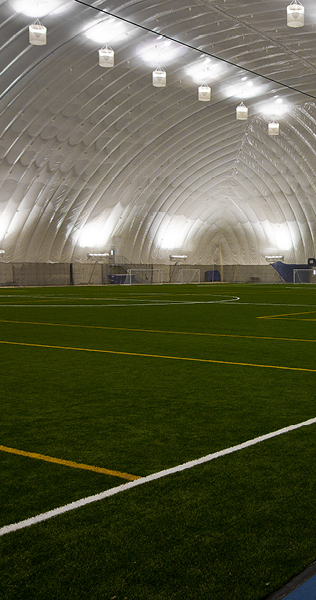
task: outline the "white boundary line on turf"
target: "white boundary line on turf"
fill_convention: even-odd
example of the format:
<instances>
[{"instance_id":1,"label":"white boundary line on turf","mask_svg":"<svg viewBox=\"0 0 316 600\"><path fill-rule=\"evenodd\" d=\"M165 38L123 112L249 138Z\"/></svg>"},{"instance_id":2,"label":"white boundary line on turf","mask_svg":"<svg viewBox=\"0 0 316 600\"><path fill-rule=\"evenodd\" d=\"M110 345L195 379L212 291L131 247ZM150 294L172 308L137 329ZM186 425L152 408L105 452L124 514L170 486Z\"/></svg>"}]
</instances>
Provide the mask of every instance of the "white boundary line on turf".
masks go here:
<instances>
[{"instance_id":1,"label":"white boundary line on turf","mask_svg":"<svg viewBox=\"0 0 316 600\"><path fill-rule=\"evenodd\" d=\"M138 486L167 476L172 474L186 470L201 464L209 462L217 458L230 454L257 444L264 441L300 428L304 426L308 426L316 423L316 418L312 418L301 423L289 426L242 443L225 449L165 470L160 471L147 476L110 489L95 495L87 497L41 514L0 528L0 537L8 533L22 529L84 506L101 500Z\"/></svg>"},{"instance_id":2,"label":"white boundary line on turf","mask_svg":"<svg viewBox=\"0 0 316 600\"><path fill-rule=\"evenodd\" d=\"M110 304L13 304L9 303L7 304L1 303L1 295L0 297L0 310L2 307L9 308L38 308L42 307L47 308L83 308L124 307L128 308L138 306L174 306L202 304L204 305L215 304L222 304L234 306L246 306L291 307L300 307L315 309L316 305L304 304L272 303L266 303L258 302L254 303L246 302L240 302L240 297L232 297L228 299L208 301L174 301L168 302L166 299L161 302L136 303Z\"/></svg>"},{"instance_id":3,"label":"white boundary line on turf","mask_svg":"<svg viewBox=\"0 0 316 600\"><path fill-rule=\"evenodd\" d=\"M84 308L91 307L95 308L102 307L126 307L126 308L138 306L171 306L204 304L224 304L239 301L239 296L219 300L201 301L170 301L164 300L160 302L152 301L154 302L139 302L137 303L128 301L122 304L59 304L5 304L0 302L0 307L6 307L37 308L41 307L68 308Z\"/></svg>"}]
</instances>

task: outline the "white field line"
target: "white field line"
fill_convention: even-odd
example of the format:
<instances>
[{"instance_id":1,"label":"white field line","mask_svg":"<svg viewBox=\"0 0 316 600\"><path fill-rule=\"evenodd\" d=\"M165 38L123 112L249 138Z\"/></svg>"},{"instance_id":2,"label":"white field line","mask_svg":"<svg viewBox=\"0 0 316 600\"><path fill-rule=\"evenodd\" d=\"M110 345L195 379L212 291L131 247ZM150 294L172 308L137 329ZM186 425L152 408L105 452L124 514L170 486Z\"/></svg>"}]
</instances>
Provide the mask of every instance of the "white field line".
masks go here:
<instances>
[{"instance_id":1,"label":"white field line","mask_svg":"<svg viewBox=\"0 0 316 600\"><path fill-rule=\"evenodd\" d=\"M112 304L62 304L21 304L1 303L1 295L0 297L0 308L4 307L33 308L59 308L81 308L126 307L126 308L138 306L176 306L183 305L206 304L222 304L234 306L245 306L290 307L316 308L316 304L292 304L284 303L240 302L240 297L234 297L220 300L202 301L169 301L165 300L156 302L145 302L131 303L130 301L119 304L118 303Z\"/></svg>"},{"instance_id":2,"label":"white field line","mask_svg":"<svg viewBox=\"0 0 316 600\"><path fill-rule=\"evenodd\" d=\"M120 304L117 303L113 304L9 304L5 304L0 302L0 307L7 307L35 308L43 307L78 308L82 308L115 307L126 307L126 308L138 306L167 306L180 305L211 304L217 304L221 303L224 304L234 302L236 302L240 299L237 297L219 300L201 301L187 301L183 300L175 301L166 301L168 300L159 301L145 302L145 301L136 303L128 301L128 302Z\"/></svg>"},{"instance_id":3,"label":"white field line","mask_svg":"<svg viewBox=\"0 0 316 600\"><path fill-rule=\"evenodd\" d=\"M0 528L0 537L8 533L22 529L84 506L104 499L119 493L155 480L189 469L201 464L209 462L217 458L230 454L257 444L264 441L300 428L304 426L308 426L316 423L316 417L300 423L289 426L242 443L188 462L182 464L168 469L157 472L147 476L110 489L95 495L84 498L30 518Z\"/></svg>"}]
</instances>

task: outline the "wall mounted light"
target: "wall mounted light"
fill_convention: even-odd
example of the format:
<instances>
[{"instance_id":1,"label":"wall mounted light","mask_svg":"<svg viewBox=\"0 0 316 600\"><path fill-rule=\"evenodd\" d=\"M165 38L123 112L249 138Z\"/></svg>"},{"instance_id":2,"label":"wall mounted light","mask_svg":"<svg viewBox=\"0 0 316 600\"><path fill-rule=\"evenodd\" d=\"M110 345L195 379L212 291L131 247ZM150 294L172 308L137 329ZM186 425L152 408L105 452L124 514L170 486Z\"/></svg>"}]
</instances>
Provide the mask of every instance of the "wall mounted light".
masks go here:
<instances>
[{"instance_id":1,"label":"wall mounted light","mask_svg":"<svg viewBox=\"0 0 316 600\"><path fill-rule=\"evenodd\" d=\"M88 258L92 258L97 262L102 259L105 258L109 257L109 253L105 252L106 253L88 253Z\"/></svg>"},{"instance_id":2,"label":"wall mounted light","mask_svg":"<svg viewBox=\"0 0 316 600\"><path fill-rule=\"evenodd\" d=\"M172 261L186 261L187 257L187 255L169 255L169 260Z\"/></svg>"},{"instance_id":3,"label":"wall mounted light","mask_svg":"<svg viewBox=\"0 0 316 600\"><path fill-rule=\"evenodd\" d=\"M269 263L279 261L284 261L284 255L268 255L264 257Z\"/></svg>"}]
</instances>

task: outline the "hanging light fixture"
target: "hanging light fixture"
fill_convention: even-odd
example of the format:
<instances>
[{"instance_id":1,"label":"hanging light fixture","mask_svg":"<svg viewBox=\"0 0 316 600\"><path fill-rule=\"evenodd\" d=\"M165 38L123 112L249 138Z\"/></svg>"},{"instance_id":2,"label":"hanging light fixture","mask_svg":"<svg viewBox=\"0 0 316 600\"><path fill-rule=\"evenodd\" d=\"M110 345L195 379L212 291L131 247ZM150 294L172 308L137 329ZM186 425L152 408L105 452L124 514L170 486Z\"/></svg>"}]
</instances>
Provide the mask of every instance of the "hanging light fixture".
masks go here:
<instances>
[{"instance_id":1,"label":"hanging light fixture","mask_svg":"<svg viewBox=\"0 0 316 600\"><path fill-rule=\"evenodd\" d=\"M246 120L248 117L248 109L242 101L236 108L236 119L239 120Z\"/></svg>"},{"instance_id":2,"label":"hanging light fixture","mask_svg":"<svg viewBox=\"0 0 316 600\"><path fill-rule=\"evenodd\" d=\"M165 87L166 85L166 73L163 68L157 67L152 73L152 85L155 87Z\"/></svg>"},{"instance_id":3,"label":"hanging light fixture","mask_svg":"<svg viewBox=\"0 0 316 600\"><path fill-rule=\"evenodd\" d=\"M211 99L211 89L207 84L203 84L198 87L198 100L201 101L210 101Z\"/></svg>"},{"instance_id":4,"label":"hanging light fixture","mask_svg":"<svg viewBox=\"0 0 316 600\"><path fill-rule=\"evenodd\" d=\"M296 27L300 27L304 26L304 7L299 0L293 0L287 7L287 25L294 28Z\"/></svg>"},{"instance_id":5,"label":"hanging light fixture","mask_svg":"<svg viewBox=\"0 0 316 600\"><path fill-rule=\"evenodd\" d=\"M273 121L268 124L268 134L271 136L275 135L279 135L279 124L277 121Z\"/></svg>"},{"instance_id":6,"label":"hanging light fixture","mask_svg":"<svg viewBox=\"0 0 316 600\"><path fill-rule=\"evenodd\" d=\"M38 18L34 23L29 26L29 43L35 45L45 45L47 40L47 29L39 20Z\"/></svg>"},{"instance_id":7,"label":"hanging light fixture","mask_svg":"<svg viewBox=\"0 0 316 600\"><path fill-rule=\"evenodd\" d=\"M106 44L105 46L104 46L98 51L99 55L99 66L104 67L113 67L114 65L114 50Z\"/></svg>"}]
</instances>

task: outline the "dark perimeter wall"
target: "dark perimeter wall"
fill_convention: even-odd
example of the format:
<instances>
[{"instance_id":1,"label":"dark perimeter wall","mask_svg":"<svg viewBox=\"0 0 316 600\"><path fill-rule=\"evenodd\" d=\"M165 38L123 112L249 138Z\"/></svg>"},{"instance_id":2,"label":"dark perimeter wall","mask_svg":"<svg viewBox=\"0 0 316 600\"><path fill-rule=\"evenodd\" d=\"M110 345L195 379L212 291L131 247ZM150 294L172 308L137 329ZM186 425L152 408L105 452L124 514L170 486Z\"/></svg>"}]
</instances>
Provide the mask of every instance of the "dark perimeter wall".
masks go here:
<instances>
[{"instance_id":1,"label":"dark perimeter wall","mask_svg":"<svg viewBox=\"0 0 316 600\"><path fill-rule=\"evenodd\" d=\"M125 273L127 267L118 265L113 266L105 263L59 263L53 264L45 263L1 263L0 264L0 286L44 286L49 285L53 286L72 285L102 285L109 283L109 273ZM162 270L164 283L175 283L181 280L180 269L198 269L200 273L200 282L206 281L205 271L218 271L222 281L230 282L261 283L278 283L283 282L282 278L271 265L210 265L133 265L129 264L128 268L136 269L157 268Z\"/></svg>"}]
</instances>

